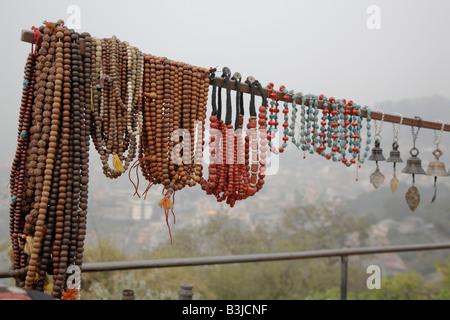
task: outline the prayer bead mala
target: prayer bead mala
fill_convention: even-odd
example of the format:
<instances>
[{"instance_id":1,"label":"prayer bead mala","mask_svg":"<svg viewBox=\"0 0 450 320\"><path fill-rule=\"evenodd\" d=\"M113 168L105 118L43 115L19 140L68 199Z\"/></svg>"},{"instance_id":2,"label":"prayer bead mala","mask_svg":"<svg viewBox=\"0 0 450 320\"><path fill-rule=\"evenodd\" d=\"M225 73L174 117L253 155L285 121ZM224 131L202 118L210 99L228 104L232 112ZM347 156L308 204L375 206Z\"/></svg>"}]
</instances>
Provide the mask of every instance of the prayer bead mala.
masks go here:
<instances>
[{"instance_id":1,"label":"prayer bead mala","mask_svg":"<svg viewBox=\"0 0 450 320\"><path fill-rule=\"evenodd\" d=\"M267 119L266 113L267 101L261 84L251 77L245 81L249 84L251 93L250 106L250 116L244 141L242 143L242 131L244 115L242 97L238 89L236 97L236 113L235 128L238 132L234 132L230 119L231 104L229 92L229 80L230 74L228 70L224 71L227 91L227 109L225 122L217 117L221 114L221 101L219 96L218 108L216 102L216 91L215 68L211 73L211 79L213 83L212 104L213 108L210 120L210 160L208 180L202 178L201 183L202 188L208 194L214 194L218 202L225 201L233 208L236 201L245 199L256 194L262 187L264 183L267 147L267 130L265 126ZM254 98L256 86L260 91L263 101L257 117ZM258 129L261 137L258 143ZM236 81L237 88L240 81ZM261 143L261 150L259 150L259 143ZM257 152L261 152L260 157Z\"/></svg>"},{"instance_id":2,"label":"prayer bead mala","mask_svg":"<svg viewBox=\"0 0 450 320\"><path fill-rule=\"evenodd\" d=\"M267 110L268 102L261 84L259 81L256 81L256 85L258 88L262 97L262 102L259 108L259 112L258 116L259 118L258 122L259 126L259 132L260 154L259 165L258 182L256 186L257 187L257 191L261 190L265 182L264 180L266 172L266 167L267 161L266 161L268 149L267 146L268 142L267 135L267 129L266 125L268 120L266 112Z\"/></svg>"},{"instance_id":3,"label":"prayer bead mala","mask_svg":"<svg viewBox=\"0 0 450 320\"><path fill-rule=\"evenodd\" d=\"M85 54L83 63L84 83L84 98L81 99L81 153L82 157L81 162L80 195L78 222L78 227L76 240L77 242L76 250L74 258L75 260L75 264L81 268L83 260L84 243L86 232L88 201L89 166L90 140L90 136L91 114L90 110L91 84L92 81L91 76L92 63L91 48L93 40L89 33L82 33L81 36L83 38L85 45Z\"/></svg>"},{"instance_id":4,"label":"prayer bead mala","mask_svg":"<svg viewBox=\"0 0 450 320\"><path fill-rule=\"evenodd\" d=\"M31 111L33 104L34 89L36 78L36 54L32 52L29 54L25 68L25 74L23 84L21 108L20 108L18 132L18 141L16 151L11 170L10 179L11 200L10 207L10 230L12 246L12 256L13 270L19 270L25 265L21 263L21 248L24 242L19 236L23 228L22 213L22 209L24 198L25 185L24 185L27 154L30 140ZM14 276L18 277L18 273Z\"/></svg>"},{"instance_id":5,"label":"prayer bead mala","mask_svg":"<svg viewBox=\"0 0 450 320\"><path fill-rule=\"evenodd\" d=\"M140 169L144 177L148 181L148 185L143 193L146 197L151 187L156 184L161 184L163 188L163 198L158 204L165 210L166 220L168 225L168 213L173 211L173 204L175 192L180 190L187 186L193 187L201 179L203 167L201 162L203 155L205 121L209 83L208 70L160 57L145 54L144 58L142 87L143 93L138 104L138 110L143 109L141 113L142 119L138 121L139 135L138 159L131 168ZM135 184L131 178L131 171L129 177L135 188L135 192L138 196L139 180Z\"/></svg>"},{"instance_id":6,"label":"prayer bead mala","mask_svg":"<svg viewBox=\"0 0 450 320\"><path fill-rule=\"evenodd\" d=\"M159 204L165 211L168 225L168 213L173 211L174 193L187 186L192 187L201 182L203 171L202 165L209 84L209 70L170 60L142 54L139 50L116 38L104 39L93 38L87 33L79 34L64 26L61 20L56 23L45 22L39 29L35 28L36 50L30 54L25 67L23 95L19 118L19 137L10 177L11 194L10 217L12 274L24 289L50 292L55 298L78 299L80 287L72 288L66 283L68 266L76 265L81 268L86 229L89 171L89 145L91 137L102 162L104 174L110 178L117 178L127 170L138 148L136 137L139 133L139 157L136 168L140 167L150 185L163 184L163 198ZM113 155L113 169L108 164L108 157ZM174 132L180 130L184 132L176 138ZM177 152L182 162L172 155ZM82 55L81 40L84 46Z\"/></svg>"},{"instance_id":7,"label":"prayer bead mala","mask_svg":"<svg viewBox=\"0 0 450 320\"><path fill-rule=\"evenodd\" d=\"M59 123L55 126L55 119L52 115L60 111L54 104L57 96L53 91L53 85L56 93L56 82L58 73L57 66L53 61L53 55L47 54L45 60L40 58L42 65L37 67L42 71L37 73L38 78L34 103L33 121L35 121L34 126L30 129L37 141L35 147L34 142L31 150L30 157L34 158L34 155L38 155L36 166L30 174L29 183L35 183L34 197L31 203L30 210L25 219L25 225L23 231L24 235L28 238L32 237L31 248L31 252L29 252L28 269L26 275L24 286L25 289L32 289L33 285L38 269L38 262L40 253L48 201L53 168L53 160L54 152L50 149L55 142L58 134L57 129ZM47 25L43 31L44 34L42 46L44 50L53 46L48 44L48 39L55 30L54 26ZM50 42L54 43L56 38L51 36ZM62 32L57 32L56 34L57 38ZM42 54L39 58L44 57Z\"/></svg>"},{"instance_id":8,"label":"prayer bead mala","mask_svg":"<svg viewBox=\"0 0 450 320\"><path fill-rule=\"evenodd\" d=\"M301 108L301 119L299 139L295 139L296 115L297 110L295 101L292 102L293 109L291 118L292 122L289 126L291 132L284 130L285 134L292 137L292 142L305 153L308 151L312 154L316 153L326 158L335 162L340 162L349 167L355 163L358 170L367 157L371 140L370 126L371 118L371 110L366 106L363 108L350 100L343 99L327 98L322 94L318 96L310 95L303 95L299 93L293 94L292 90L293 95L292 99L300 97L302 101ZM361 155L363 151L361 129L362 131L362 119L361 114L363 110L367 113L366 120L367 137L363 155ZM322 103L323 107L321 121L319 126L319 103ZM306 103L308 99L309 108L307 110ZM284 119L287 121L286 114Z\"/></svg>"},{"instance_id":9,"label":"prayer bead mala","mask_svg":"<svg viewBox=\"0 0 450 320\"><path fill-rule=\"evenodd\" d=\"M61 50L57 51L57 65L58 63L58 54L65 59L59 58L59 69L63 72L62 91L61 136L61 160L58 204L56 210L55 237L52 247L53 274L54 284L52 295L57 298L61 293L62 280L64 280L67 260L70 225L70 211L66 210L68 205L70 206L72 183L72 174L70 148L71 137L70 132L71 116L71 62L72 58L71 51L71 34L69 29L57 31L57 37L64 40L58 43L58 49L63 49L61 54Z\"/></svg>"},{"instance_id":10,"label":"prayer bead mala","mask_svg":"<svg viewBox=\"0 0 450 320\"><path fill-rule=\"evenodd\" d=\"M103 172L107 178L115 179L121 176L128 168L136 155L137 147L136 137L138 133L137 126L138 116L134 107L141 95L143 80L143 55L138 49L120 41L115 37L108 39L94 39L96 45L92 47L91 55L95 55L95 68L92 68L92 76L93 82L91 108L93 117L92 126L92 136L95 147L99 154L103 167ZM113 168L109 167L108 160L111 155L113 159ZM129 151L126 157L124 155L125 151Z\"/></svg>"},{"instance_id":11,"label":"prayer bead mala","mask_svg":"<svg viewBox=\"0 0 450 320\"><path fill-rule=\"evenodd\" d=\"M78 298L78 289L66 288L66 272L69 265L75 264L81 267L86 226L90 129L91 73L91 58L90 51L92 39L88 33L79 35L65 27L62 19L55 24L44 22L45 26L33 29L42 36L42 42L29 57L26 64L22 102L19 118L19 136L16 154L12 164L10 180L12 198L10 210L12 250L11 255L12 267L10 274L17 279L23 288L51 292L55 298ZM83 59L80 48L80 37L84 40L87 53ZM54 283L52 284L47 274L53 275Z\"/></svg>"}]
</instances>

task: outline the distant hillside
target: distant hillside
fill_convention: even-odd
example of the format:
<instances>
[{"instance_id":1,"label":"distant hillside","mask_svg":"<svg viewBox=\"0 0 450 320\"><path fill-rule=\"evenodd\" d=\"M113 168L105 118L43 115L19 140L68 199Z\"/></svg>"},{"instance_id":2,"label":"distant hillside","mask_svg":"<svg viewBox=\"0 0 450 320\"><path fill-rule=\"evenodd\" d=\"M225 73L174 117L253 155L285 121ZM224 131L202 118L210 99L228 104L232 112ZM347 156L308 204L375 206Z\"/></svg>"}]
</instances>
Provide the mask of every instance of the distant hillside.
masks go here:
<instances>
[{"instance_id":1,"label":"distant hillside","mask_svg":"<svg viewBox=\"0 0 450 320\"><path fill-rule=\"evenodd\" d=\"M438 197L435 203L431 204L433 178L426 176L417 177L417 185L421 194L421 202L419 208L412 214L403 197L411 184L411 176L400 173L406 163L412 143L411 127L402 126L400 133L400 150L404 163L397 165L397 175L400 181L400 187L394 196L389 189L389 183L393 172L392 163L380 162L380 169L385 176L384 185L377 190L369 183L369 176L375 169L375 162L367 161L358 171L355 166L348 168L340 163L334 163L316 154L307 154L304 160L302 152L298 150L290 143L285 152L278 157L278 168L275 174L266 176L264 188L255 196L237 203L235 208L227 210L227 206L222 203L217 203L214 197L206 195L200 187L186 189L176 194L175 212L180 212L177 216L177 225L185 223L200 223L208 214L225 212L237 215L246 220L270 219L276 220L283 209L303 202L312 203L332 200L338 203L350 202L349 213L363 215L374 223L386 218L401 219L414 215L438 224L444 233L450 231L450 217L448 213L450 206L449 192L450 188L450 178L438 178ZM99 219L99 230L92 230L93 225L89 225L88 232L108 232L108 226L100 226L100 217L119 218L125 229L132 213L133 201L145 201L132 196L134 191L127 175L117 180L109 180L102 175L99 157L94 148L91 148L91 158L89 196L90 217ZM450 123L450 101L439 96L432 96L413 100L407 99L395 102L385 101L370 107L374 110L379 108L390 114L399 112L408 117L421 116L427 120L441 119L445 122ZM10 166L13 154L1 153L0 158L0 196L3 200L3 209L1 218L0 239L8 238L9 230L9 189L5 188L8 182ZM417 143L424 170L433 159L432 153L434 136L432 130L424 129L420 131ZM152 221L158 221L163 214L157 204L161 197L161 190L154 186L146 201L154 210ZM382 148L387 159L392 143L392 123L384 123L382 130ZM442 160L450 170L450 142L448 133L443 133L441 147L444 154ZM146 182L141 179L141 193L145 188ZM205 165L205 177L207 174L207 166ZM164 224L161 232L166 232Z\"/></svg>"}]
</instances>

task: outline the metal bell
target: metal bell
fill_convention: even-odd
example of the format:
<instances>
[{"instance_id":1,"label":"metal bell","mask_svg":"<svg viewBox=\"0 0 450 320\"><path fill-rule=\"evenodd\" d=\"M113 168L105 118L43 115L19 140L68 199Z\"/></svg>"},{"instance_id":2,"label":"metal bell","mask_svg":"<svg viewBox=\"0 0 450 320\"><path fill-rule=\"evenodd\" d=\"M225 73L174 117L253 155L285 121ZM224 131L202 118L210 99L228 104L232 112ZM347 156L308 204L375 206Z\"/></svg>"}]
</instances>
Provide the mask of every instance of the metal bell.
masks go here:
<instances>
[{"instance_id":1,"label":"metal bell","mask_svg":"<svg viewBox=\"0 0 450 320\"><path fill-rule=\"evenodd\" d=\"M421 160L417 157L419 153L418 149L414 147L410 152L411 156L411 157L407 159L407 163L406 167L402 170L402 173L413 174L418 174L425 175L426 173L423 169L421 165ZM412 153L415 152L417 153Z\"/></svg>"},{"instance_id":2,"label":"metal bell","mask_svg":"<svg viewBox=\"0 0 450 320\"><path fill-rule=\"evenodd\" d=\"M436 148L433 152L436 161L430 162L429 166L426 172L427 175L434 176L449 176L445 168L445 164L441 162L439 162L439 157L443 154L441 150Z\"/></svg>"},{"instance_id":3,"label":"metal bell","mask_svg":"<svg viewBox=\"0 0 450 320\"><path fill-rule=\"evenodd\" d=\"M384 149L380 148L380 142L378 138L375 142L375 146L372 150L372 153L368 160L373 161L384 161L386 160L382 153Z\"/></svg>"},{"instance_id":4,"label":"metal bell","mask_svg":"<svg viewBox=\"0 0 450 320\"><path fill-rule=\"evenodd\" d=\"M448 174L445 168L445 164L441 162L439 162L439 158L442 156L443 152L438 148L433 151L433 155L435 156L435 161L431 162L430 163L426 173L427 175L434 176L434 183L433 187L435 191L432 199L431 202L434 202L436 198L437 192L437 177L440 176L450 176L449 172Z\"/></svg>"},{"instance_id":5,"label":"metal bell","mask_svg":"<svg viewBox=\"0 0 450 320\"><path fill-rule=\"evenodd\" d=\"M400 163L404 161L400 158L400 152L398 149L399 146L397 142L395 141L393 144L393 150L390 151L390 157L385 161L388 162L393 162L394 164L399 162Z\"/></svg>"}]
</instances>

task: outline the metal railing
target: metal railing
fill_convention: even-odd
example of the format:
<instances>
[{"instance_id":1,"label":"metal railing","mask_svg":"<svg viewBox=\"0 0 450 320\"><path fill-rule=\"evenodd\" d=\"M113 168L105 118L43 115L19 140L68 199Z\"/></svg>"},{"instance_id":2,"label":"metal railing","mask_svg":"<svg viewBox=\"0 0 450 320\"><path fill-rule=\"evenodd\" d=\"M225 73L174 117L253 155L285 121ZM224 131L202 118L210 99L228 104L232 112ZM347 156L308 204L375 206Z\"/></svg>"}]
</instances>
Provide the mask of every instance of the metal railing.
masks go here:
<instances>
[{"instance_id":1,"label":"metal railing","mask_svg":"<svg viewBox=\"0 0 450 320\"><path fill-rule=\"evenodd\" d=\"M340 257L341 261L341 275L340 296L341 300L347 300L347 282L348 256L375 254L420 251L450 249L450 243L432 243L430 244L402 245L396 246L352 248L295 252L256 254L252 254L225 256L162 259L152 260L123 261L115 262L85 263L82 267L83 272L98 272L128 270L139 269L160 268L194 266L239 263L260 262L319 258ZM0 278L10 278L8 270L0 270Z\"/></svg>"}]
</instances>

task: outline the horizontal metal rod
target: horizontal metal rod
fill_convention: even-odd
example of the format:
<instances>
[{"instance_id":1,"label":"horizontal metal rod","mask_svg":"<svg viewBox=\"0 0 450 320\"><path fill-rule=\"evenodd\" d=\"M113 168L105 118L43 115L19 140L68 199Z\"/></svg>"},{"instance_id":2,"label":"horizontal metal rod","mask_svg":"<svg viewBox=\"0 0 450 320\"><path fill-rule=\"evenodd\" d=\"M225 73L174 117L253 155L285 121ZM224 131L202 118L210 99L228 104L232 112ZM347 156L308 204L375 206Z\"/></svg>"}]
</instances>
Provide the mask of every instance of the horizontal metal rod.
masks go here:
<instances>
[{"instance_id":1,"label":"horizontal metal rod","mask_svg":"<svg viewBox=\"0 0 450 320\"><path fill-rule=\"evenodd\" d=\"M413 118L404 117L402 123L404 125L426 128L436 130L441 130L442 124L437 122L426 121L426 120L421 121L417 119ZM29 43L35 44L34 33L28 30L22 30L21 37L21 41ZM384 121L394 123L400 123L401 117L396 115L386 114L384 116ZM380 120L383 118L383 114L375 111L371 111L371 118L375 120ZM250 86L245 83L240 83L240 91L246 93L250 94ZM218 87L225 88L225 78L216 77L216 83ZM230 86L231 90L235 91L237 89L234 81L231 81ZM80 41L80 53L84 56L84 41L82 44ZM277 92L277 99L282 100L284 94L281 92ZM450 131L450 124L445 124L443 130L446 131ZM257 87L256 87L255 95L262 96ZM301 97L298 97L296 101L297 104L302 104ZM323 102L319 102L318 108L323 110ZM367 117L366 111L362 111L361 116L365 118ZM264 89L267 98L269 93L267 89ZM288 95L291 97L287 102L292 102L292 95ZM306 100L307 106L310 100Z\"/></svg>"},{"instance_id":2,"label":"horizontal metal rod","mask_svg":"<svg viewBox=\"0 0 450 320\"><path fill-rule=\"evenodd\" d=\"M261 262L289 260L295 260L317 258L324 258L345 256L358 255L376 254L397 252L418 251L446 249L450 249L450 243L442 243L438 244L428 244L376 247L351 248L327 250L308 251L279 253L255 254L224 256L163 259L153 260L123 261L115 262L85 263L82 267L82 272L88 272L115 271L126 270L156 268L179 267L238 263ZM0 270L0 278L9 278L8 270Z\"/></svg>"}]
</instances>

